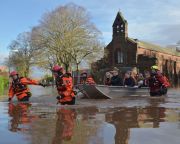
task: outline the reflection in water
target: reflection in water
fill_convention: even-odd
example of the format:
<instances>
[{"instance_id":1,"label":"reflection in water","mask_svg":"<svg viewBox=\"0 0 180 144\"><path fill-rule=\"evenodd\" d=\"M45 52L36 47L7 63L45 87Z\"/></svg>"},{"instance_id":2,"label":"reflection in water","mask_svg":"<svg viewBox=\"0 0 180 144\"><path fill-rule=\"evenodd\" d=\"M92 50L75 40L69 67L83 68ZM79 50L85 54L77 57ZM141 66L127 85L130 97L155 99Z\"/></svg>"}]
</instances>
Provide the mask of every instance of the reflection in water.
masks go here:
<instances>
[{"instance_id":1,"label":"reflection in water","mask_svg":"<svg viewBox=\"0 0 180 144\"><path fill-rule=\"evenodd\" d=\"M130 132L129 128L138 127L137 116L137 112L138 112L136 108L120 108L119 110L113 113L107 114L106 115L106 121L114 125L116 129L115 139L115 143L118 144L124 144L128 143L129 136Z\"/></svg>"},{"instance_id":2,"label":"reflection in water","mask_svg":"<svg viewBox=\"0 0 180 144\"><path fill-rule=\"evenodd\" d=\"M32 122L32 120L36 118L35 116L28 116L28 110L31 106L31 104L29 103L20 103L16 104L10 103L7 105L9 106L8 113L11 118L9 126L9 130L13 132L22 131L26 131L27 129L28 128L21 126L24 125L25 125Z\"/></svg>"},{"instance_id":3,"label":"reflection in water","mask_svg":"<svg viewBox=\"0 0 180 144\"><path fill-rule=\"evenodd\" d=\"M151 106L152 107L158 107L160 103L161 104L162 104L166 102L165 100L166 96L164 97L165 96L161 97L152 97L149 99L149 103Z\"/></svg>"},{"instance_id":4,"label":"reflection in water","mask_svg":"<svg viewBox=\"0 0 180 144\"><path fill-rule=\"evenodd\" d=\"M52 107L34 106L28 103L16 103L18 104L9 103L9 108L8 113L10 117L9 126L9 131L24 133L24 131L28 131L27 136L28 134L30 138L31 144L95 144L109 144L104 140L104 136L107 139L111 139L112 135L111 134L105 135L103 131L107 130L108 132L113 132L103 128L107 123L112 125L116 128L110 130L115 130L115 134L112 143L119 144L128 144L131 137L131 128L160 128L164 126L159 124L165 121L171 125L170 122L178 123L180 117L178 108L166 108L162 107L150 106L142 108L138 107L132 107L108 108L110 109L93 107L79 108L62 107L57 109L57 107ZM160 138L163 139L163 136ZM24 140L25 142L28 140Z\"/></svg>"},{"instance_id":5,"label":"reflection in water","mask_svg":"<svg viewBox=\"0 0 180 144\"><path fill-rule=\"evenodd\" d=\"M165 111L166 109L162 107L147 107L143 108L119 108L117 112L106 114L106 121L114 125L116 129L115 140L115 144L128 144L128 142L130 134L130 128L136 128L145 127L158 128L160 123L160 122L164 122L165 118Z\"/></svg>"},{"instance_id":6,"label":"reflection in water","mask_svg":"<svg viewBox=\"0 0 180 144\"><path fill-rule=\"evenodd\" d=\"M53 140L52 144L60 144L64 143L75 144L80 144L78 143L86 144L90 140L93 135L96 135L96 132L98 127L96 123L92 123L95 119L94 115L95 116L98 110L97 109L97 108L92 107L94 108L84 109L70 109L60 108L57 113L57 117L55 129L55 136L53 139Z\"/></svg>"},{"instance_id":7,"label":"reflection in water","mask_svg":"<svg viewBox=\"0 0 180 144\"><path fill-rule=\"evenodd\" d=\"M96 131L99 125L96 122L96 118L93 116L95 116L97 112L97 108L91 108L87 109L77 108L76 109L68 108L64 107L56 109L56 107L52 107L48 109L47 107L43 107L43 108L38 106L30 109L36 111L30 113L34 113L39 116L39 119L33 122L32 121L30 132L32 138L31 140L31 144L60 144L64 143L73 144L80 144L78 143L86 144L92 136L97 135Z\"/></svg>"},{"instance_id":8,"label":"reflection in water","mask_svg":"<svg viewBox=\"0 0 180 144\"><path fill-rule=\"evenodd\" d=\"M73 133L74 126L75 124L76 114L74 110L66 109L62 108L58 111L57 116L58 116L56 124L56 128L55 137L53 141L53 144L61 144L63 140L64 141L70 141L72 137Z\"/></svg>"}]
</instances>

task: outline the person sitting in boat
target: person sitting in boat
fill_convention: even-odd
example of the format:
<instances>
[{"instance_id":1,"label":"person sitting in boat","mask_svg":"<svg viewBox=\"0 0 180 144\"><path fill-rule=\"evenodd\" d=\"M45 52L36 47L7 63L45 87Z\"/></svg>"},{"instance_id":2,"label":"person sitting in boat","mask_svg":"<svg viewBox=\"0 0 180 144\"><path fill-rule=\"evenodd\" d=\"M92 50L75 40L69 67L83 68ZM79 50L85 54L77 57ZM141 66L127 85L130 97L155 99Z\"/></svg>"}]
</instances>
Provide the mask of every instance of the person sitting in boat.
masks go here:
<instances>
[{"instance_id":1,"label":"person sitting in boat","mask_svg":"<svg viewBox=\"0 0 180 144\"><path fill-rule=\"evenodd\" d=\"M95 82L92 76L87 74L88 73L84 71L84 72L81 73L80 83L83 84L95 84Z\"/></svg>"},{"instance_id":2,"label":"person sitting in boat","mask_svg":"<svg viewBox=\"0 0 180 144\"><path fill-rule=\"evenodd\" d=\"M130 77L134 80L135 84L136 86L137 84L137 80L138 76L137 78L137 73L134 69L133 71L130 71Z\"/></svg>"},{"instance_id":3,"label":"person sitting in boat","mask_svg":"<svg viewBox=\"0 0 180 144\"><path fill-rule=\"evenodd\" d=\"M87 73L88 72L84 71L80 74L80 84L85 84L86 82L87 77Z\"/></svg>"},{"instance_id":4,"label":"person sitting in boat","mask_svg":"<svg viewBox=\"0 0 180 144\"><path fill-rule=\"evenodd\" d=\"M86 80L86 84L96 84L92 76L93 75L89 75Z\"/></svg>"},{"instance_id":5,"label":"person sitting in boat","mask_svg":"<svg viewBox=\"0 0 180 144\"><path fill-rule=\"evenodd\" d=\"M111 85L111 81L112 75L110 72L106 72L104 80L104 85Z\"/></svg>"},{"instance_id":6,"label":"person sitting in boat","mask_svg":"<svg viewBox=\"0 0 180 144\"><path fill-rule=\"evenodd\" d=\"M116 70L111 71L112 75L110 85L115 86L123 86L123 81L121 77L119 75L118 70L114 69Z\"/></svg>"},{"instance_id":7,"label":"person sitting in boat","mask_svg":"<svg viewBox=\"0 0 180 144\"><path fill-rule=\"evenodd\" d=\"M138 73L140 74L137 74L137 83L138 87L140 87L144 86L144 77L142 73Z\"/></svg>"},{"instance_id":8,"label":"person sitting in boat","mask_svg":"<svg viewBox=\"0 0 180 144\"><path fill-rule=\"evenodd\" d=\"M145 70L144 73L145 77L143 81L143 87L148 87L149 85L149 79L151 75L149 71Z\"/></svg>"},{"instance_id":9,"label":"person sitting in boat","mask_svg":"<svg viewBox=\"0 0 180 144\"><path fill-rule=\"evenodd\" d=\"M149 83L150 93L151 96L161 96L167 94L167 89L170 85L170 84L167 79L168 78L164 77L158 68L159 67L155 65L151 67L151 75L149 79Z\"/></svg>"},{"instance_id":10,"label":"person sitting in boat","mask_svg":"<svg viewBox=\"0 0 180 144\"><path fill-rule=\"evenodd\" d=\"M131 87L135 86L135 79L131 76L131 72L127 72L125 73L124 82L124 86L127 87Z\"/></svg>"}]
</instances>

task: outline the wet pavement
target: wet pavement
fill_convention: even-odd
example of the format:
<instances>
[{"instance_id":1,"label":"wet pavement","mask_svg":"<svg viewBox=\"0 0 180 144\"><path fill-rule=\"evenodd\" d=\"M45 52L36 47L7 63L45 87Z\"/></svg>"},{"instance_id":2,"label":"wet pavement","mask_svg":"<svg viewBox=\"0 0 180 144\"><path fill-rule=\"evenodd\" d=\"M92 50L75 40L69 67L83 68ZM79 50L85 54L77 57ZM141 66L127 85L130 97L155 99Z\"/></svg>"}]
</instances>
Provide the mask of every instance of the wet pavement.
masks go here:
<instances>
[{"instance_id":1,"label":"wet pavement","mask_svg":"<svg viewBox=\"0 0 180 144\"><path fill-rule=\"evenodd\" d=\"M29 103L19 103L15 101L11 103L6 102L7 98L0 97L0 144L171 144L180 144L180 90L174 89L169 90L167 97L160 98L140 97L122 97L118 99L99 100L81 99L78 98L75 106L66 106L56 105L55 96L56 98L56 92L50 88L45 90L42 88L34 88L32 89L33 95Z\"/></svg>"}]
</instances>

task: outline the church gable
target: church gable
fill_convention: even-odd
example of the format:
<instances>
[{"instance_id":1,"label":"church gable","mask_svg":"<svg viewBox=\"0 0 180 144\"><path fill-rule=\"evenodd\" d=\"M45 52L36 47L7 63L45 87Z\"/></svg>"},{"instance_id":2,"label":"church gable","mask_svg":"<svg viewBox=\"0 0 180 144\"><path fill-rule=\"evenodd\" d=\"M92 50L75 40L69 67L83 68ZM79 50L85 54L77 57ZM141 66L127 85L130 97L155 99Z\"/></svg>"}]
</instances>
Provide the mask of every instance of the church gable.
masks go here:
<instances>
[{"instance_id":1,"label":"church gable","mask_svg":"<svg viewBox=\"0 0 180 144\"><path fill-rule=\"evenodd\" d=\"M113 27L113 38L118 37L125 37L123 38L127 37L127 25L128 25L126 20L124 18L120 12L118 12L112 27Z\"/></svg>"}]
</instances>

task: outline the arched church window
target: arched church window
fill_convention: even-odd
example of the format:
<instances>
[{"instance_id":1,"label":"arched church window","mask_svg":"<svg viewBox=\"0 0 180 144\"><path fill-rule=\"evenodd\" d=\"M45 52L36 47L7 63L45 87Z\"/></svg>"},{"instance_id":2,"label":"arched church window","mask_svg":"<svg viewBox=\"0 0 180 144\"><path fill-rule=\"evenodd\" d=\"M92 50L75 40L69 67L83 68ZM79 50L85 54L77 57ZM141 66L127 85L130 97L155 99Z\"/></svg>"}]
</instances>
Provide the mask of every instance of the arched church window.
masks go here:
<instances>
[{"instance_id":1,"label":"arched church window","mask_svg":"<svg viewBox=\"0 0 180 144\"><path fill-rule=\"evenodd\" d=\"M120 51L118 51L117 54L117 62L119 63L123 63L123 58L124 56L122 52Z\"/></svg>"},{"instance_id":2,"label":"arched church window","mask_svg":"<svg viewBox=\"0 0 180 144\"><path fill-rule=\"evenodd\" d=\"M123 28L123 24L121 24L121 28Z\"/></svg>"}]
</instances>

